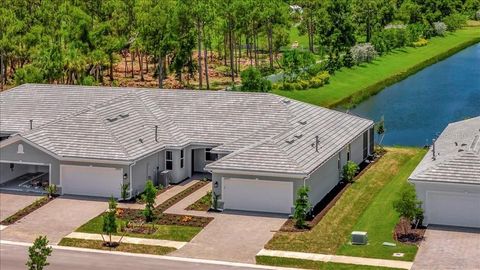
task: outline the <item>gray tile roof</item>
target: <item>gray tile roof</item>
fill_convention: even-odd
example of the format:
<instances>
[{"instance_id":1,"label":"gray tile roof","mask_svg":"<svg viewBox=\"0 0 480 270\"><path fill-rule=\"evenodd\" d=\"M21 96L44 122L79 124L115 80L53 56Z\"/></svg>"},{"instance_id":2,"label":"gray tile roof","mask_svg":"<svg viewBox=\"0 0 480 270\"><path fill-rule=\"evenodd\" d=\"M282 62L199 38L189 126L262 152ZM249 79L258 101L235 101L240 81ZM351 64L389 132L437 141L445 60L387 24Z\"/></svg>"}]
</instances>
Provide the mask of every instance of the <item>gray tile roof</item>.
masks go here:
<instances>
[{"instance_id":1,"label":"gray tile roof","mask_svg":"<svg viewBox=\"0 0 480 270\"><path fill-rule=\"evenodd\" d=\"M416 181L457 183L474 184L480 184L480 117L470 119L449 124L436 141L435 146L435 160L433 157L433 150L431 147L428 153L423 159L412 174L410 179Z\"/></svg>"},{"instance_id":2,"label":"gray tile roof","mask_svg":"<svg viewBox=\"0 0 480 270\"><path fill-rule=\"evenodd\" d=\"M183 147L189 144L210 145L216 151L230 153L225 157L209 165L208 169L245 170L302 174L309 173L373 125L373 121L288 99L273 94L212 91L172 90L69 86L59 85L34 85L28 84L0 93L0 131L12 131L60 156L71 157L132 161L164 148ZM315 150L314 144L316 135L320 138L319 152ZM29 119L34 119L34 130L29 130ZM158 126L158 143L155 139L155 125Z\"/></svg>"}]
</instances>

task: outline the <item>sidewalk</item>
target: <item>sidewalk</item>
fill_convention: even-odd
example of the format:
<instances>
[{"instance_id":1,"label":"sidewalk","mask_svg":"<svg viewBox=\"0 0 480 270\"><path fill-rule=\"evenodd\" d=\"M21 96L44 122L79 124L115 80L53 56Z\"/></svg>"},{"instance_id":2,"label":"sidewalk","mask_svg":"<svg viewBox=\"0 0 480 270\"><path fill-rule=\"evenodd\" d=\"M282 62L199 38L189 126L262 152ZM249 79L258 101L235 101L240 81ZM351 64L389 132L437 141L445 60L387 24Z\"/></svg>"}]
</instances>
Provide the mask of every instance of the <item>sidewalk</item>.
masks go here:
<instances>
[{"instance_id":1,"label":"sidewalk","mask_svg":"<svg viewBox=\"0 0 480 270\"><path fill-rule=\"evenodd\" d=\"M170 247L178 249L182 248L187 242L164 240L157 239L137 238L124 236L122 240L123 243L138 244L156 246ZM72 232L72 233L64 237L66 238L70 238L88 240L98 240L103 241L102 235L98 234L84 233L76 232ZM112 241L118 241L122 236L112 236Z\"/></svg>"},{"instance_id":2,"label":"sidewalk","mask_svg":"<svg viewBox=\"0 0 480 270\"><path fill-rule=\"evenodd\" d=\"M209 183L177 203L167 209L164 213L170 214L185 215L189 215L205 217L215 217L217 213L189 210L184 210L189 206L204 196L210 191L212 190L212 185Z\"/></svg>"},{"instance_id":3,"label":"sidewalk","mask_svg":"<svg viewBox=\"0 0 480 270\"><path fill-rule=\"evenodd\" d=\"M404 269L411 269L413 262L400 261L394 260L376 259L372 258L354 257L337 255L333 255L310 253L294 252L286 251L270 250L262 249L256 256L263 256L280 257L307 260L326 262L338 263L360 265L364 265L382 267Z\"/></svg>"},{"instance_id":4,"label":"sidewalk","mask_svg":"<svg viewBox=\"0 0 480 270\"><path fill-rule=\"evenodd\" d=\"M161 204L179 193L185 190L199 181L199 180L190 179L177 185L173 185L168 188L168 189L157 196L155 200L155 207ZM144 209L145 205L144 204L134 203L120 203L122 202L118 203L118 208L137 209Z\"/></svg>"}]
</instances>

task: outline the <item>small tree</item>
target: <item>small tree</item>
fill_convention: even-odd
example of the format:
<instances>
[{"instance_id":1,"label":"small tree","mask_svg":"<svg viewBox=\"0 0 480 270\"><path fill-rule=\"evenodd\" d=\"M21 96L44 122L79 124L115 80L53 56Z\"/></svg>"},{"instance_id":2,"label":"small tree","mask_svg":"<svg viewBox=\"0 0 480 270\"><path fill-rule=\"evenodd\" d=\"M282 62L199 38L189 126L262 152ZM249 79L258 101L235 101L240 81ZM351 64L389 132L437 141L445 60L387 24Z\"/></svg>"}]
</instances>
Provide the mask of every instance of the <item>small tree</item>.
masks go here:
<instances>
[{"instance_id":1,"label":"small tree","mask_svg":"<svg viewBox=\"0 0 480 270\"><path fill-rule=\"evenodd\" d=\"M308 194L309 190L310 190L308 186L303 186L298 189L297 194L297 198L295 202L295 209L294 213L295 225L298 228L304 228L306 225L305 221L306 221L307 214L311 207L309 200Z\"/></svg>"},{"instance_id":2,"label":"small tree","mask_svg":"<svg viewBox=\"0 0 480 270\"><path fill-rule=\"evenodd\" d=\"M343 65L348 68L352 68L354 64L354 60L352 54L350 50L348 50L345 54L343 58Z\"/></svg>"},{"instance_id":3,"label":"small tree","mask_svg":"<svg viewBox=\"0 0 480 270\"><path fill-rule=\"evenodd\" d=\"M143 215L145 216L146 222L152 222L154 219L154 209L155 199L158 192L158 189L154 186L153 182L149 179L150 180L147 180L144 192L142 196L142 198L145 203L145 207L143 211Z\"/></svg>"},{"instance_id":4,"label":"small tree","mask_svg":"<svg viewBox=\"0 0 480 270\"><path fill-rule=\"evenodd\" d=\"M115 245L113 244L112 239L112 235L117 232L117 224L116 215L117 205L116 201L112 196L109 201L109 208L105 214L104 212L103 219L103 225L102 229L103 233L108 235L109 236L109 240L107 243L104 238L104 244L111 247ZM103 239L103 234L102 237Z\"/></svg>"},{"instance_id":5,"label":"small tree","mask_svg":"<svg viewBox=\"0 0 480 270\"><path fill-rule=\"evenodd\" d=\"M447 25L445 23L441 22L434 22L433 25L436 35L440 36L444 36L447 30Z\"/></svg>"},{"instance_id":6,"label":"small tree","mask_svg":"<svg viewBox=\"0 0 480 270\"><path fill-rule=\"evenodd\" d=\"M50 256L52 252L52 247L47 246L49 242L45 236L40 236L36 238L32 246L28 250L29 256L28 260L26 264L29 270L41 270L50 264L47 261L48 256Z\"/></svg>"},{"instance_id":7,"label":"small tree","mask_svg":"<svg viewBox=\"0 0 480 270\"><path fill-rule=\"evenodd\" d=\"M359 170L359 166L354 162L353 161L349 161L343 166L342 175L343 180L350 183L354 181L353 180L355 176Z\"/></svg>"},{"instance_id":8,"label":"small tree","mask_svg":"<svg viewBox=\"0 0 480 270\"><path fill-rule=\"evenodd\" d=\"M54 184L50 184L47 188L47 195L49 199L53 198L53 197L57 192L57 186Z\"/></svg>"},{"instance_id":9,"label":"small tree","mask_svg":"<svg viewBox=\"0 0 480 270\"><path fill-rule=\"evenodd\" d=\"M351 48L350 52L354 61L357 65L362 63L365 62L369 62L373 61L378 54L374 46L370 43L364 43L362 44L358 44Z\"/></svg>"},{"instance_id":10,"label":"small tree","mask_svg":"<svg viewBox=\"0 0 480 270\"><path fill-rule=\"evenodd\" d=\"M382 116L380 120L380 121L375 124L375 129L378 136L378 145L380 145L381 146L384 136L386 129L385 130L384 116Z\"/></svg>"},{"instance_id":11,"label":"small tree","mask_svg":"<svg viewBox=\"0 0 480 270\"><path fill-rule=\"evenodd\" d=\"M393 202L393 206L396 212L403 218L409 221L409 225L415 220L419 221L423 215L423 210L421 207L421 202L416 198L416 194L414 188L410 185L401 191L400 198ZM404 233L407 234L410 228L404 228Z\"/></svg>"}]
</instances>

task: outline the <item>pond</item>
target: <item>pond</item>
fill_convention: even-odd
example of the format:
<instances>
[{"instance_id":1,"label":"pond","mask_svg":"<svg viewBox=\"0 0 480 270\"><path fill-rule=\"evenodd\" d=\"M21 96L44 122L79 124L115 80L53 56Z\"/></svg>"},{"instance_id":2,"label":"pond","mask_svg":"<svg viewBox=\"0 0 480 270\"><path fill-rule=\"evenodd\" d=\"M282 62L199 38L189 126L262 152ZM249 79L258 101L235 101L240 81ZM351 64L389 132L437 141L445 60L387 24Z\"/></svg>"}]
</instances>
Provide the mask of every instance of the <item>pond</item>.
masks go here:
<instances>
[{"instance_id":1,"label":"pond","mask_svg":"<svg viewBox=\"0 0 480 270\"><path fill-rule=\"evenodd\" d=\"M390 145L422 146L427 144L431 144L431 140L437 136L449 123L480 115L480 43L468 48L405 79L385 89L378 94L361 103L350 112L377 121L384 117L386 131L383 144Z\"/></svg>"}]
</instances>

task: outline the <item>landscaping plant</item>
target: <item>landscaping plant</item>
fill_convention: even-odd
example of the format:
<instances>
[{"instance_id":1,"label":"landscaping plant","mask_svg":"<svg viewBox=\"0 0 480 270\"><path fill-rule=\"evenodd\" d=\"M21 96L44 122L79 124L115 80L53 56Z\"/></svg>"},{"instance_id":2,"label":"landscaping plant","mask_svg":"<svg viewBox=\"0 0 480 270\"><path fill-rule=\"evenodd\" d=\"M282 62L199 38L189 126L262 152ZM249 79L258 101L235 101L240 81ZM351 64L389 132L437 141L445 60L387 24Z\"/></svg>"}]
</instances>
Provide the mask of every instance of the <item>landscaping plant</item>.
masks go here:
<instances>
[{"instance_id":1,"label":"landscaping plant","mask_svg":"<svg viewBox=\"0 0 480 270\"><path fill-rule=\"evenodd\" d=\"M126 201L128 197L129 193L130 183L122 183L121 186L121 197L123 201Z\"/></svg>"},{"instance_id":2,"label":"landscaping plant","mask_svg":"<svg viewBox=\"0 0 480 270\"><path fill-rule=\"evenodd\" d=\"M384 116L382 116L379 122L375 123L375 129L379 139L378 141L378 145L381 147L385 132L386 132L385 125Z\"/></svg>"},{"instance_id":3,"label":"landscaping plant","mask_svg":"<svg viewBox=\"0 0 480 270\"><path fill-rule=\"evenodd\" d=\"M358 65L364 62L368 63L374 60L377 55L378 55L376 50L374 46L370 43L365 43L361 44L358 44L352 47L350 51L353 59L356 65L357 64Z\"/></svg>"},{"instance_id":4,"label":"landscaping plant","mask_svg":"<svg viewBox=\"0 0 480 270\"><path fill-rule=\"evenodd\" d=\"M295 202L295 209L294 213L295 225L296 227L301 229L306 227L306 220L307 214L309 211L311 207L311 205L309 201L309 196L308 194L309 190L310 190L308 186L303 186L298 189L297 194L297 198Z\"/></svg>"},{"instance_id":5,"label":"landscaping plant","mask_svg":"<svg viewBox=\"0 0 480 270\"><path fill-rule=\"evenodd\" d=\"M409 225L415 221L416 227L420 223L423 218L423 210L421 207L421 201L418 200L413 186L409 185L409 186L401 191L400 198L393 202L393 206L396 212L403 218L407 220ZM410 226L403 229L404 234L408 234L410 230Z\"/></svg>"},{"instance_id":6,"label":"landscaping plant","mask_svg":"<svg viewBox=\"0 0 480 270\"><path fill-rule=\"evenodd\" d=\"M445 23L441 22L434 22L433 24L436 35L440 36L444 36L447 30L447 25Z\"/></svg>"},{"instance_id":7,"label":"landscaping plant","mask_svg":"<svg viewBox=\"0 0 480 270\"><path fill-rule=\"evenodd\" d=\"M50 184L47 188L47 195L49 199L53 198L53 197L57 192L57 186L54 184Z\"/></svg>"},{"instance_id":8,"label":"landscaping plant","mask_svg":"<svg viewBox=\"0 0 480 270\"><path fill-rule=\"evenodd\" d=\"M48 256L50 256L52 252L53 248L48 246L49 241L47 240L46 236L40 236L35 239L32 246L28 248L28 252L29 256L28 260L26 264L28 270L41 270L50 264L47 261Z\"/></svg>"},{"instance_id":9,"label":"landscaping plant","mask_svg":"<svg viewBox=\"0 0 480 270\"><path fill-rule=\"evenodd\" d=\"M348 161L343 167L342 174L342 179L347 182L350 183L352 183L355 176L359 170L359 165L352 161Z\"/></svg>"},{"instance_id":10,"label":"landscaping plant","mask_svg":"<svg viewBox=\"0 0 480 270\"><path fill-rule=\"evenodd\" d=\"M242 84L241 89L242 91L255 92L267 92L271 91L272 87L272 86L271 82L266 79L263 78L262 75L259 70L253 67L250 67L245 70L241 72L241 76Z\"/></svg>"},{"instance_id":11,"label":"landscaping plant","mask_svg":"<svg viewBox=\"0 0 480 270\"><path fill-rule=\"evenodd\" d=\"M113 247L117 244L112 243L112 234L118 233L117 232L117 222L116 218L117 204L115 200L112 195L109 201L109 208L103 216L103 223L102 232L108 235L109 237L109 241L107 242L103 239L104 245L109 247ZM103 234L102 237L103 238Z\"/></svg>"},{"instance_id":12,"label":"landscaping plant","mask_svg":"<svg viewBox=\"0 0 480 270\"><path fill-rule=\"evenodd\" d=\"M144 192L142 196L142 198L145 203L145 207L143 211L143 215L145 216L146 222L152 222L154 219L154 209L155 199L158 192L158 189L154 186L153 182L149 179L150 180L147 180Z\"/></svg>"}]
</instances>

